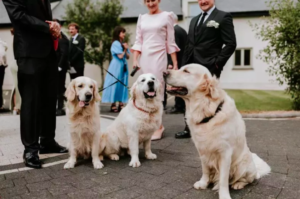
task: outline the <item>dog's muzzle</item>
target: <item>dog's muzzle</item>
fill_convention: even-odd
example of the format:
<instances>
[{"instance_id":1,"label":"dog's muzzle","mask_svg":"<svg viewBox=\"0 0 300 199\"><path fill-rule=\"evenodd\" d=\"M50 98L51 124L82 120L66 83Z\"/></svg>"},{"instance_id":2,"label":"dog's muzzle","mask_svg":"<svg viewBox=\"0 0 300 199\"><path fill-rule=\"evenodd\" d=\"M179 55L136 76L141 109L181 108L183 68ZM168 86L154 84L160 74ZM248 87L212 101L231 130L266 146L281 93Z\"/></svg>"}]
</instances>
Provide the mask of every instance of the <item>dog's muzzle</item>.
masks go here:
<instances>
[{"instance_id":1,"label":"dog's muzzle","mask_svg":"<svg viewBox=\"0 0 300 199\"><path fill-rule=\"evenodd\" d=\"M79 103L79 107L84 107L89 106L90 102L92 98L92 94L90 93L86 93L85 96L85 100L84 101L80 100L79 96L77 96Z\"/></svg>"}]
</instances>

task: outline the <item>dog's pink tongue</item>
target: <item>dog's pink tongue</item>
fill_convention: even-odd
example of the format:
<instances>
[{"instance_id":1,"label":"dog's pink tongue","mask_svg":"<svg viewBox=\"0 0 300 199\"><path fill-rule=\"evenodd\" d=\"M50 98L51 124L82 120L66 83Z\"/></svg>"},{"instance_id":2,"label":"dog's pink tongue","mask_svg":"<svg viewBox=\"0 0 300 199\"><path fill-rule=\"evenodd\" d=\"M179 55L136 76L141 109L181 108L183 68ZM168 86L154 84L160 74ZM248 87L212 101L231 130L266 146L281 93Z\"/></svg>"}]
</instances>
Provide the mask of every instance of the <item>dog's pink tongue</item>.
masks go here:
<instances>
[{"instance_id":1,"label":"dog's pink tongue","mask_svg":"<svg viewBox=\"0 0 300 199\"><path fill-rule=\"evenodd\" d=\"M147 95L152 96L156 95L155 94L155 92L147 92Z\"/></svg>"},{"instance_id":2,"label":"dog's pink tongue","mask_svg":"<svg viewBox=\"0 0 300 199\"><path fill-rule=\"evenodd\" d=\"M79 107L84 107L85 105L86 104L82 101L79 102Z\"/></svg>"}]
</instances>

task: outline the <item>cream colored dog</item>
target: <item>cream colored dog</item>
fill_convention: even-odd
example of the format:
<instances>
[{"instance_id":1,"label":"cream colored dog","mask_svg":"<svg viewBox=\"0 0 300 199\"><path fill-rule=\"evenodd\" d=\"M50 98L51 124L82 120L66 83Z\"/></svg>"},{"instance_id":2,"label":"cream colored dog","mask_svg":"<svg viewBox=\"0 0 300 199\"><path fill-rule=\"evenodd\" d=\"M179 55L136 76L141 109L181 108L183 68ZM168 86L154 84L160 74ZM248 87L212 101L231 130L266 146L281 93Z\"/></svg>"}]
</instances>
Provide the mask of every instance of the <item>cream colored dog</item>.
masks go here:
<instances>
[{"instance_id":1,"label":"cream colored dog","mask_svg":"<svg viewBox=\"0 0 300 199\"><path fill-rule=\"evenodd\" d=\"M71 139L69 149L70 157L68 161L64 166L65 170L66 169L74 168L78 156L82 156L85 158L92 156L93 165L95 169L99 169L104 167L99 158L100 127L100 113L98 105L96 102L101 100L98 90L97 83L93 80L87 77L78 77L71 82L68 87L66 93L67 100L68 100L66 109L69 122L70 131Z\"/></svg>"},{"instance_id":2,"label":"cream colored dog","mask_svg":"<svg viewBox=\"0 0 300 199\"><path fill-rule=\"evenodd\" d=\"M154 132L159 129L162 121L162 102L160 97L159 97L161 86L157 78L151 74L144 74L139 76L137 80L133 85L131 89L131 98L126 106L112 124L102 134L100 141L100 148L101 154L108 157L113 160L119 160L119 154L121 153L121 149L128 149L131 156L131 160L128 166L139 167L141 164L139 160L139 144L143 143L145 151L145 157L148 159L156 159L157 157L151 150L151 137Z\"/></svg>"},{"instance_id":3,"label":"cream colored dog","mask_svg":"<svg viewBox=\"0 0 300 199\"><path fill-rule=\"evenodd\" d=\"M195 189L206 189L210 183L214 183L214 190L219 190L219 199L230 199L229 188L229 183L233 189L241 189L246 185L263 176L268 174L271 170L267 163L265 162L255 154L251 153L247 145L245 133L246 133L245 124L240 114L236 108L234 100L228 96L226 92L221 89L216 78L212 77L208 69L200 65L194 64L183 66L179 71L172 70L164 74L167 84L172 87L167 89L169 94L175 95L184 99L186 104L186 115L187 123L190 128L193 141L199 153L202 165L203 174L201 179L193 185Z\"/></svg>"}]
</instances>

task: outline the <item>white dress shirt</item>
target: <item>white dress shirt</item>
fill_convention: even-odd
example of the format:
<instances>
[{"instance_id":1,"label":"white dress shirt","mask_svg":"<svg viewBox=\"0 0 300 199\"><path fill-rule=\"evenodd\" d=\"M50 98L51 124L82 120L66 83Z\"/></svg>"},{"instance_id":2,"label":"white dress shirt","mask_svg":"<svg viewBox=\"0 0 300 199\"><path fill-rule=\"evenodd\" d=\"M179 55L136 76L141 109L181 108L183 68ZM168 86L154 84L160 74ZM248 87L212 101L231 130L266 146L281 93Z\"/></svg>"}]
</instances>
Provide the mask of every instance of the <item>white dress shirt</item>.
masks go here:
<instances>
[{"instance_id":1,"label":"white dress shirt","mask_svg":"<svg viewBox=\"0 0 300 199\"><path fill-rule=\"evenodd\" d=\"M203 23L204 23L214 10L216 8L214 5L210 10L206 12L207 14L204 19ZM203 17L203 13L204 13L202 10L202 14L198 21L197 26L198 26L200 22L202 17Z\"/></svg>"},{"instance_id":2,"label":"white dress shirt","mask_svg":"<svg viewBox=\"0 0 300 199\"><path fill-rule=\"evenodd\" d=\"M75 39L76 41L76 39L78 35L78 32L76 35L72 37L74 42Z\"/></svg>"}]
</instances>

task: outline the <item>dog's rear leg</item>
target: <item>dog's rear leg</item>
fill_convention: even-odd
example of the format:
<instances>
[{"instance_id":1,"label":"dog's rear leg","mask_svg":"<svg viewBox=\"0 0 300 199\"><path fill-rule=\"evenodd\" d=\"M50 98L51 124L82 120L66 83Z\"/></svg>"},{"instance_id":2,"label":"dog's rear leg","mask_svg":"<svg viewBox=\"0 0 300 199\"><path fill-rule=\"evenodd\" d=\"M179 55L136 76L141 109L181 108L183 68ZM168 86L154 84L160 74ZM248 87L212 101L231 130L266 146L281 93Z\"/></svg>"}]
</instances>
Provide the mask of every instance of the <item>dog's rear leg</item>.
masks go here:
<instances>
[{"instance_id":1,"label":"dog's rear leg","mask_svg":"<svg viewBox=\"0 0 300 199\"><path fill-rule=\"evenodd\" d=\"M92 158L94 169L100 169L104 167L104 166L101 162L99 158L99 151L100 137L100 133L96 133L95 137L92 144Z\"/></svg>"},{"instance_id":2,"label":"dog's rear leg","mask_svg":"<svg viewBox=\"0 0 300 199\"><path fill-rule=\"evenodd\" d=\"M202 170L202 176L199 182L198 180L194 185L194 188L197 189L206 189L208 186L210 182L210 172L209 167L205 164L203 160L201 160Z\"/></svg>"},{"instance_id":3,"label":"dog's rear leg","mask_svg":"<svg viewBox=\"0 0 300 199\"><path fill-rule=\"evenodd\" d=\"M227 148L224 149L224 150L220 152L220 157L219 170L220 174L219 185L219 199L231 199L229 192L229 177L231 162L232 150Z\"/></svg>"},{"instance_id":4,"label":"dog's rear leg","mask_svg":"<svg viewBox=\"0 0 300 199\"><path fill-rule=\"evenodd\" d=\"M147 159L151 159L152 160L157 159L157 155L153 153L152 154L151 147L151 139L148 140L143 143L144 144L145 156Z\"/></svg>"},{"instance_id":5,"label":"dog's rear leg","mask_svg":"<svg viewBox=\"0 0 300 199\"><path fill-rule=\"evenodd\" d=\"M70 144L70 146L69 150L70 156L68 162L64 165L64 169L70 169L75 167L76 161L77 153L72 144Z\"/></svg>"},{"instance_id":6,"label":"dog's rear leg","mask_svg":"<svg viewBox=\"0 0 300 199\"><path fill-rule=\"evenodd\" d=\"M139 160L139 156L138 158L139 152L139 146L138 137L136 136L130 136L129 139L129 147L131 158L131 162L130 160L129 166L135 167L139 167L141 164Z\"/></svg>"}]
</instances>

